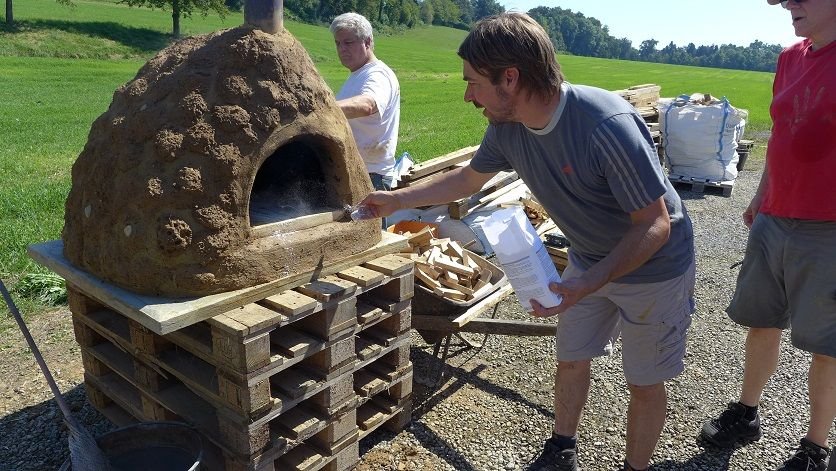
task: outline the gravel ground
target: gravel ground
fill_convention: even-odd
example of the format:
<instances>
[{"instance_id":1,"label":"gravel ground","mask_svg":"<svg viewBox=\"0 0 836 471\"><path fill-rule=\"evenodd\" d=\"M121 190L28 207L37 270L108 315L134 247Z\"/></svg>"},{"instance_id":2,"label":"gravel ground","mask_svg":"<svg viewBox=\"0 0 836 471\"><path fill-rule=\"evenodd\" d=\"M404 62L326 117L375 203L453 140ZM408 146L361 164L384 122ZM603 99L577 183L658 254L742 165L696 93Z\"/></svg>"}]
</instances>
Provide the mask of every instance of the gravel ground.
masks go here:
<instances>
[{"instance_id":1,"label":"gravel ground","mask_svg":"<svg viewBox=\"0 0 836 471\"><path fill-rule=\"evenodd\" d=\"M705 195L679 188L694 221L697 249L697 308L689 335L686 372L668 383L668 419L652 462L655 470L774 470L788 456L807 428L806 374L810 356L793 349L785 336L779 371L768 384L761 408L765 436L758 442L732 452L702 447L695 438L703 422L737 398L742 372L744 331L726 318L724 310L733 292L738 268L730 268L742 259L747 231L739 220L755 189L761 171L758 162L750 162L737 181L731 199L709 190ZM525 470L538 455L552 425L553 339L489 336L481 349L470 349L454 342L441 384L433 385L440 363L432 355L432 348L415 335L412 353L415 370L415 410L413 423L399 435L377 431L361 443L363 456L357 470ZM59 411L33 359L7 316L0 319L0 405L0 471L52 470L66 460L66 437ZM590 397L580 429L579 458L582 468L588 471L617 470L623 460L627 393L621 369L619 351L614 355L594 361ZM84 399L81 363L66 310L38 315L29 325L77 416L97 435L112 428ZM526 320L527 316L512 298L501 303L497 317ZM831 443L836 443L836 432L830 432ZM472 341L483 338L467 334Z\"/></svg>"}]
</instances>

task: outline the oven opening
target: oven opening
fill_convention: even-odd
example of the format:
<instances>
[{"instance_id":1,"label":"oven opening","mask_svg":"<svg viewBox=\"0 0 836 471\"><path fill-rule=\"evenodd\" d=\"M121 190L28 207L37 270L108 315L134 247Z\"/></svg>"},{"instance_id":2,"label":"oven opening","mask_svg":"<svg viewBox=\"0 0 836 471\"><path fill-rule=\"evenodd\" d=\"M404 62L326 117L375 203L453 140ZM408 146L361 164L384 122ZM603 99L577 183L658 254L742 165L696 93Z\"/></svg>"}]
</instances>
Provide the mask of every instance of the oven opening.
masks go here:
<instances>
[{"instance_id":1,"label":"oven opening","mask_svg":"<svg viewBox=\"0 0 836 471\"><path fill-rule=\"evenodd\" d=\"M321 164L331 160L322 154L325 149L302 140L296 140L279 147L272 155L265 160L256 175L251 192L249 209L250 225L256 233L271 234L300 230L343 219L345 214L344 209L333 200L335 195L329 195L328 180Z\"/></svg>"}]
</instances>

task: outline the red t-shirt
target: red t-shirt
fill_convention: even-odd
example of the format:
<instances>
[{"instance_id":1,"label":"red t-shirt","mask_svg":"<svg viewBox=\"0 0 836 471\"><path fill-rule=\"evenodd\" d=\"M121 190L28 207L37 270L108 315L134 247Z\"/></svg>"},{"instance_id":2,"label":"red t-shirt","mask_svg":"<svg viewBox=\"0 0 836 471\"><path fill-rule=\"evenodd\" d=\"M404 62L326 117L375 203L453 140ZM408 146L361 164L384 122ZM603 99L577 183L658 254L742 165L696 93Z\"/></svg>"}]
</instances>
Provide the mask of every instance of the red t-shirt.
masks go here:
<instances>
[{"instance_id":1,"label":"red t-shirt","mask_svg":"<svg viewBox=\"0 0 836 471\"><path fill-rule=\"evenodd\" d=\"M779 57L773 88L773 99L770 109L773 126L767 149L768 182L759 211L776 216L812 220L836 221L836 40L814 52L810 40L806 39L782 51Z\"/></svg>"}]
</instances>

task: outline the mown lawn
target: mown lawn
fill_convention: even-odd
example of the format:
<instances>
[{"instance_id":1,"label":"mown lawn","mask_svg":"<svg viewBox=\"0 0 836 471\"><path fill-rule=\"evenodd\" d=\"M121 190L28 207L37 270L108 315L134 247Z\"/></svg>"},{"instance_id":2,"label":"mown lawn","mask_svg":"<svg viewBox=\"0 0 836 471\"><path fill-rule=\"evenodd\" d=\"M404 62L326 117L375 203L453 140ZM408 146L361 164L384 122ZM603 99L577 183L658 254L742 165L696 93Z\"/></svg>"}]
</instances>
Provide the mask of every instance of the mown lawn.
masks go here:
<instances>
[{"instance_id":1,"label":"mown lawn","mask_svg":"<svg viewBox=\"0 0 836 471\"><path fill-rule=\"evenodd\" d=\"M85 144L92 121L108 107L114 90L131 79L144 62L172 41L170 11L132 8L110 1L77 1L74 9L59 5L53 0L28 0L15 2L16 28L0 27L0 170L0 278L14 282L26 274L43 270L25 255L25 245L59 237L63 221L63 206L70 182L70 166ZM466 32L442 27L421 27L402 34L376 37L376 54L396 70L402 87L402 111L399 153L407 151L420 161L478 143L486 125L481 113L462 100L461 63L455 52ZM772 74L559 56L566 77L573 83L596 85L608 89L619 89L642 83L661 84L664 97L697 92L728 97L734 105L750 110L749 135L769 129L768 108ZM330 87L337 89L347 74L336 58L328 28L286 21L286 27L303 43ZM184 34L198 34L236 26L242 22L243 14L232 12L224 20L214 15L189 17L180 23Z\"/></svg>"}]
</instances>

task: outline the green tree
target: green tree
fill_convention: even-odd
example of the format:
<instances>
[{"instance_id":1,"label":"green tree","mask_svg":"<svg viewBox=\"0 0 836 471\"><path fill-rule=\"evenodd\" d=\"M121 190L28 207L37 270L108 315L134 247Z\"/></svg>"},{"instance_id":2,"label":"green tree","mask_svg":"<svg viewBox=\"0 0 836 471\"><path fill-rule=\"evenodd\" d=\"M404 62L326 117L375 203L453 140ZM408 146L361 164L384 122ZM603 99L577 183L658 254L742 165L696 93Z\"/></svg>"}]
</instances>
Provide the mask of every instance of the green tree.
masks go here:
<instances>
[{"instance_id":1,"label":"green tree","mask_svg":"<svg viewBox=\"0 0 836 471\"><path fill-rule=\"evenodd\" d=\"M13 15L13 0L6 0L5 4L6 8L6 22L7 26L11 27L12 26L14 22Z\"/></svg>"},{"instance_id":2,"label":"green tree","mask_svg":"<svg viewBox=\"0 0 836 471\"><path fill-rule=\"evenodd\" d=\"M413 0L398 0L393 4L397 6L397 15L394 11L389 19L394 23L405 25L410 28L416 26L421 21L419 9L419 5Z\"/></svg>"},{"instance_id":3,"label":"green tree","mask_svg":"<svg viewBox=\"0 0 836 471\"><path fill-rule=\"evenodd\" d=\"M431 25L434 20L434 8L432 2L429 0L422 0L420 7L420 18L423 23L427 25Z\"/></svg>"},{"instance_id":4,"label":"green tree","mask_svg":"<svg viewBox=\"0 0 836 471\"><path fill-rule=\"evenodd\" d=\"M302 21L315 24L320 22L320 19L318 15L320 11L320 0L284 0L284 8L286 12L291 12L297 16Z\"/></svg>"},{"instance_id":5,"label":"green tree","mask_svg":"<svg viewBox=\"0 0 836 471\"><path fill-rule=\"evenodd\" d=\"M433 24L446 26L456 23L460 14L458 6L451 0L424 0L431 2L433 7Z\"/></svg>"},{"instance_id":6,"label":"green tree","mask_svg":"<svg viewBox=\"0 0 836 471\"><path fill-rule=\"evenodd\" d=\"M654 39L643 40L639 49L639 57L644 61L652 61L656 53L656 48L658 41Z\"/></svg>"},{"instance_id":7,"label":"green tree","mask_svg":"<svg viewBox=\"0 0 836 471\"><path fill-rule=\"evenodd\" d=\"M504 12L505 8L495 0L476 0L474 3L474 20L478 20L486 17Z\"/></svg>"},{"instance_id":8,"label":"green tree","mask_svg":"<svg viewBox=\"0 0 836 471\"><path fill-rule=\"evenodd\" d=\"M194 11L199 11L203 16L207 16L210 10L218 13L221 18L224 18L229 11L226 6L223 0L122 0L122 3L126 3L130 6L146 6L152 8L159 8L164 9L171 6L173 26L171 34L175 37L180 37L180 21L181 17L190 17Z\"/></svg>"},{"instance_id":9,"label":"green tree","mask_svg":"<svg viewBox=\"0 0 836 471\"><path fill-rule=\"evenodd\" d=\"M474 19L474 7L471 0L455 0L456 5L459 7L460 14L459 19L460 22L465 25L469 25L473 23Z\"/></svg>"}]
</instances>

